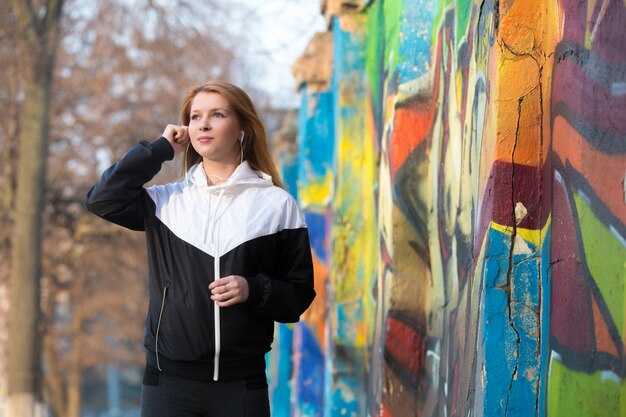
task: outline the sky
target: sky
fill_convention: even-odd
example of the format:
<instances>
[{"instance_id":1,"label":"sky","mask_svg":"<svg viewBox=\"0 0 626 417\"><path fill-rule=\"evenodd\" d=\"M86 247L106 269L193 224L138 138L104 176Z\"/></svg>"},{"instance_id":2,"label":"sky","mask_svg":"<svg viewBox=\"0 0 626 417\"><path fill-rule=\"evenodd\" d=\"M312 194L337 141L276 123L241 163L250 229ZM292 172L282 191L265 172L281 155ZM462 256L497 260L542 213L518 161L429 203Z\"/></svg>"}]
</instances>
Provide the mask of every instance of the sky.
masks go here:
<instances>
[{"instance_id":1,"label":"sky","mask_svg":"<svg viewBox=\"0 0 626 417\"><path fill-rule=\"evenodd\" d=\"M249 77L258 77L258 85L263 87L272 97L272 104L282 107L298 107L299 97L291 70L291 66L304 51L314 33L326 31L325 21L320 12L320 0L232 0L234 22L243 32L246 42L244 55L248 61L247 72Z\"/></svg>"},{"instance_id":2,"label":"sky","mask_svg":"<svg viewBox=\"0 0 626 417\"><path fill-rule=\"evenodd\" d=\"M272 105L279 107L298 107L300 101L290 67L304 51L309 41L316 32L323 32L327 30L325 20L320 11L320 0L202 0L185 2L186 6L178 5L176 0L147 0L152 4L165 9L183 24L191 26L202 26L205 19L217 19L219 29L214 32L217 41L222 41L221 37L233 35L237 41L233 47L238 49L235 56L244 57L246 64L241 69L248 84L259 86L272 96ZM122 0L130 5L138 0ZM224 39L225 43L229 44L228 39Z\"/></svg>"}]
</instances>

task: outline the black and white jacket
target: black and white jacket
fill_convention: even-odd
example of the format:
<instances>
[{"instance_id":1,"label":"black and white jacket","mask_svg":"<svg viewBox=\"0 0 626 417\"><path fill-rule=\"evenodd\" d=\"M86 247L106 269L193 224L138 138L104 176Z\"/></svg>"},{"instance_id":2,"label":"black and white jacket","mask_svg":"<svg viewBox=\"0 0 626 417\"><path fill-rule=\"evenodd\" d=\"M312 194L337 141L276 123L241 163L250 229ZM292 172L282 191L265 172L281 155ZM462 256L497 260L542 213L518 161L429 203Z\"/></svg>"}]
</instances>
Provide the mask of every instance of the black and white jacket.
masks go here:
<instances>
[{"instance_id":1,"label":"black and white jacket","mask_svg":"<svg viewBox=\"0 0 626 417\"><path fill-rule=\"evenodd\" d=\"M191 168L184 180L174 183L144 187L160 170L162 163L173 158L173 149L164 137L152 143L143 142L132 148L124 158L105 171L99 181L87 194L87 208L98 216L127 228L146 232L148 250L150 303L145 326L145 343L148 363L162 371L188 378L207 380L228 380L258 377L265 372L264 354L269 351L273 338L274 322L296 322L315 297L310 244L303 216L294 199L284 190L273 185L270 176L253 170L245 160L225 183L209 187L201 163ZM244 303L220 309L211 299L208 286L214 279L230 275L242 275L249 283L249 299Z\"/></svg>"}]
</instances>

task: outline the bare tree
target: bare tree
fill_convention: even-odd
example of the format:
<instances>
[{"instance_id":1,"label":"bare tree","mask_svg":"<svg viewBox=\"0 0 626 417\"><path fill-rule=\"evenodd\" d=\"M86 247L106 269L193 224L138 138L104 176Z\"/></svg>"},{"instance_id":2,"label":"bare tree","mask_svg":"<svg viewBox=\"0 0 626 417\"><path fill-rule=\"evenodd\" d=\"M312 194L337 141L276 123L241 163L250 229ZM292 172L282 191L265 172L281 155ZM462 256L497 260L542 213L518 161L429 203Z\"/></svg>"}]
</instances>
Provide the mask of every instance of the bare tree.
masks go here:
<instances>
[{"instance_id":1,"label":"bare tree","mask_svg":"<svg viewBox=\"0 0 626 417\"><path fill-rule=\"evenodd\" d=\"M237 54L238 38L229 31L227 12L214 0L193 3L183 0L168 3L139 0L131 7L125 1L65 0L62 27L58 26L62 2L14 1L12 5L0 4L0 59L4 64L0 81L0 158L0 185L2 193L0 223L0 252L14 252L13 261L0 264L0 308L9 270L13 279L11 289L29 302L10 300L16 312L27 306L35 315L11 318L12 335L34 338L27 350L10 345L11 355L18 351L31 360L24 386L34 386L21 406L29 408L38 397L37 381L43 381L45 397L55 417L79 417L82 406L81 389L87 371L111 362L139 366L143 361L143 321L147 305L145 248L142 235L106 223L85 212L82 205L86 191L96 180L99 172L141 139L157 139L166 123L176 122L180 97L185 88L212 79L234 81L251 91L257 103L267 102L253 80L242 80L241 61ZM32 78L48 88L38 90L50 105L34 108L28 84ZM26 145L26 131L32 132L34 119L49 112L49 124L45 118L36 128L50 134L37 136L38 144ZM32 237L42 236L42 251L28 250L29 271L16 268L27 246L36 244ZM30 200L19 202L23 176L32 179ZM43 208L43 220L26 228L23 224L31 211ZM40 171L26 175L18 171L17 154ZM180 174L172 163L159 177L173 179ZM56 67L49 51L54 45L58 45ZM31 416L14 407L8 416ZM41 378L38 361L41 356L45 362L45 375ZM14 374L22 362L9 358ZM55 69L44 79L39 71ZM26 287L22 278L26 272L30 278ZM39 320L37 308L40 304L44 316ZM13 234L4 232L14 223ZM24 244L25 234L32 239ZM36 340L42 329L41 343Z\"/></svg>"},{"instance_id":2,"label":"bare tree","mask_svg":"<svg viewBox=\"0 0 626 417\"><path fill-rule=\"evenodd\" d=\"M40 400L40 390L38 383L40 371L39 366L39 289L43 195L48 143L48 119L55 57L59 38L62 0L48 0L44 2L35 2L24 0L13 0L17 31L17 54L21 79L20 91L25 96L19 116L17 137L20 145L15 203L16 210L12 265L9 364L8 397L8 415L31 417L35 411L35 404Z\"/></svg>"},{"instance_id":3,"label":"bare tree","mask_svg":"<svg viewBox=\"0 0 626 417\"><path fill-rule=\"evenodd\" d=\"M83 211L82 202L87 189L96 181L99 169L123 155L131 145L143 139L156 140L166 123L176 122L180 97L185 88L212 78L229 80L236 71L236 58L232 52L235 39L224 35L229 42L218 41L211 33L225 33L213 26L191 27L182 23L193 10L187 2L178 2L175 9L162 7L148 2L130 7L124 2L94 2L95 7L75 13L67 6L66 23L53 92L51 138L45 211L43 284L45 387L46 398L56 417L78 417L82 408L81 387L86 370L111 362L137 366L143 362L143 321L147 305L145 248L142 235L111 225ZM160 177L173 179L180 173L171 163Z\"/></svg>"}]
</instances>

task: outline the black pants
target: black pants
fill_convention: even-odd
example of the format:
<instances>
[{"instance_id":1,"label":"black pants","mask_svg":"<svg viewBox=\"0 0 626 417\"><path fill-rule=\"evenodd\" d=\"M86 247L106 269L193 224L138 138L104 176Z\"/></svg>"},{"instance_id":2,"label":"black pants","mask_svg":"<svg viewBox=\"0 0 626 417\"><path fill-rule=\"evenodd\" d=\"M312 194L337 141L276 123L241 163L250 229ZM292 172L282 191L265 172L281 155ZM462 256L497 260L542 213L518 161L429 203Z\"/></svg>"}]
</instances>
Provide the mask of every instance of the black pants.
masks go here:
<instances>
[{"instance_id":1,"label":"black pants","mask_svg":"<svg viewBox=\"0 0 626 417\"><path fill-rule=\"evenodd\" d=\"M262 383L242 380L229 382L199 381L181 378L163 373L148 365L144 379L141 398L141 417L270 417L267 383Z\"/></svg>"}]
</instances>

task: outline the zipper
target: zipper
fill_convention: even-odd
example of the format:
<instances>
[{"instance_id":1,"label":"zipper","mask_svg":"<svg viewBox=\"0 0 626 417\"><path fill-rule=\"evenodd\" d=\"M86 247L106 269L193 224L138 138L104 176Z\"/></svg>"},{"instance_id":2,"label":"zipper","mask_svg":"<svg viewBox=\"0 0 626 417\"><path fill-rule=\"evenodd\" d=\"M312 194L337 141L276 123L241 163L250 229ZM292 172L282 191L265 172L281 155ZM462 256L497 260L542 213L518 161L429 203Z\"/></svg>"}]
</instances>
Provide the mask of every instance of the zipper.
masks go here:
<instances>
[{"instance_id":1,"label":"zipper","mask_svg":"<svg viewBox=\"0 0 626 417\"><path fill-rule=\"evenodd\" d=\"M215 342L214 365L214 369L213 380L218 382L219 372L219 359L221 344L220 317L220 308L215 301L214 304L214 332ZM220 272L220 256L216 253L214 260L214 275L216 280L219 276Z\"/></svg>"},{"instance_id":2,"label":"zipper","mask_svg":"<svg viewBox=\"0 0 626 417\"><path fill-rule=\"evenodd\" d=\"M160 368L159 355L158 344L160 328L163 313L164 309L167 289L167 284L163 289L163 296L159 316L156 333L155 340L155 351L156 355L157 367L159 371L162 371L161 366Z\"/></svg>"},{"instance_id":3,"label":"zipper","mask_svg":"<svg viewBox=\"0 0 626 417\"><path fill-rule=\"evenodd\" d=\"M214 280L221 278L220 263L220 249L219 245L220 225L221 214L219 217L218 214L219 210L225 190L223 187L219 193L214 215L211 234L211 242L214 253ZM215 343L214 356L214 369L213 380L218 382L219 376L219 359L221 346L220 308L215 301L214 304L214 339Z\"/></svg>"}]
</instances>

